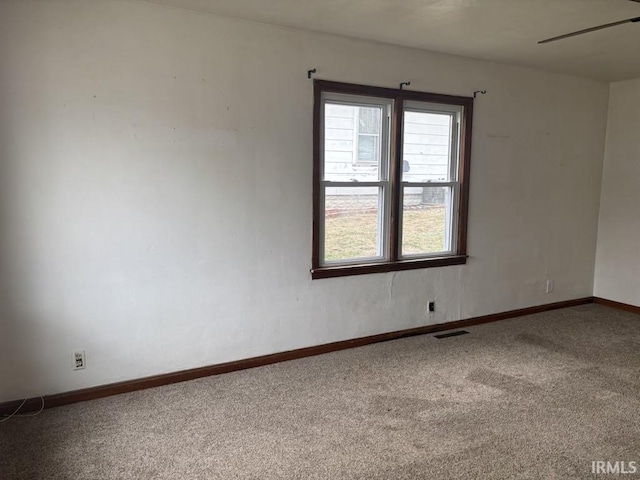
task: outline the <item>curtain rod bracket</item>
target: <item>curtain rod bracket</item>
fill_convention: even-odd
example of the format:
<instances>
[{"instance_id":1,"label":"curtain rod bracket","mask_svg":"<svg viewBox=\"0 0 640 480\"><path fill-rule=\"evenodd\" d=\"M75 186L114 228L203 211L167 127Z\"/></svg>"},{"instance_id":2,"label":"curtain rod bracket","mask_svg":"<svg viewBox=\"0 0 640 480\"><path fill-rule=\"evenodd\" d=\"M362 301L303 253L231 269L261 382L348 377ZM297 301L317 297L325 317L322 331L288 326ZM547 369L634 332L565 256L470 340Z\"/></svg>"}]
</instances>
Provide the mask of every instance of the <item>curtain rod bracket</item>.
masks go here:
<instances>
[{"instance_id":1,"label":"curtain rod bracket","mask_svg":"<svg viewBox=\"0 0 640 480\"><path fill-rule=\"evenodd\" d=\"M314 69L308 70L307 75L308 73L308 79L311 79L313 75L314 74L318 71L317 70L315 67Z\"/></svg>"},{"instance_id":2,"label":"curtain rod bracket","mask_svg":"<svg viewBox=\"0 0 640 480\"><path fill-rule=\"evenodd\" d=\"M411 81L403 82L399 84L399 89L402 90L403 90L404 85L405 86L410 86L411 84L411 82L409 82Z\"/></svg>"},{"instance_id":3,"label":"curtain rod bracket","mask_svg":"<svg viewBox=\"0 0 640 480\"><path fill-rule=\"evenodd\" d=\"M488 92L485 90L478 90L473 92L473 98L476 98L478 94L480 94L484 95Z\"/></svg>"}]
</instances>

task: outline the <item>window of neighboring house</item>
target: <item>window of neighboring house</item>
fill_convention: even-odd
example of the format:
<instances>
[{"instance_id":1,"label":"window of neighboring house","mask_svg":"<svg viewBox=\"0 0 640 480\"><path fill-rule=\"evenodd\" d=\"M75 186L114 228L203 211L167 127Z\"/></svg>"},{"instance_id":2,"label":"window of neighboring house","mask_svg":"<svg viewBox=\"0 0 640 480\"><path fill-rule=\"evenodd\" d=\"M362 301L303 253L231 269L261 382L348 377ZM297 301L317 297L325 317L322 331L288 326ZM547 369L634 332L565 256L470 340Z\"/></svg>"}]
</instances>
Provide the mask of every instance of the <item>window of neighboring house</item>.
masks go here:
<instances>
[{"instance_id":1,"label":"window of neighboring house","mask_svg":"<svg viewBox=\"0 0 640 480\"><path fill-rule=\"evenodd\" d=\"M470 146L473 99L469 98L363 86L315 80L314 133L314 245L312 274L315 278L462 264L466 262L466 230L468 203Z\"/></svg>"},{"instance_id":2,"label":"window of neighboring house","mask_svg":"<svg viewBox=\"0 0 640 480\"><path fill-rule=\"evenodd\" d=\"M361 106L359 107L353 107L354 112L356 140L356 152L354 165L359 166L368 166L375 165L380 154L380 143L382 120L383 113L381 108Z\"/></svg>"}]
</instances>

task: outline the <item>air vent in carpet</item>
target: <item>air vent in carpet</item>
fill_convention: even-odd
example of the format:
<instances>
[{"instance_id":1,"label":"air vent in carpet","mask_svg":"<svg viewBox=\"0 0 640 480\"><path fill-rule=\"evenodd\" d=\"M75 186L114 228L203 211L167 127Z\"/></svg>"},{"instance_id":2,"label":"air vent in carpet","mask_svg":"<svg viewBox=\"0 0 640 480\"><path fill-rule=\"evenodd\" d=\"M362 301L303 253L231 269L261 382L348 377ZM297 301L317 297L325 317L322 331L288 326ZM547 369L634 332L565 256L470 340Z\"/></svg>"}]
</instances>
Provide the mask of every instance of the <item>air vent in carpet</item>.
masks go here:
<instances>
[{"instance_id":1,"label":"air vent in carpet","mask_svg":"<svg viewBox=\"0 0 640 480\"><path fill-rule=\"evenodd\" d=\"M458 330L460 331L454 331L452 332L435 335L433 336L436 338L440 339L458 336L467 334L470 332L462 330Z\"/></svg>"}]
</instances>

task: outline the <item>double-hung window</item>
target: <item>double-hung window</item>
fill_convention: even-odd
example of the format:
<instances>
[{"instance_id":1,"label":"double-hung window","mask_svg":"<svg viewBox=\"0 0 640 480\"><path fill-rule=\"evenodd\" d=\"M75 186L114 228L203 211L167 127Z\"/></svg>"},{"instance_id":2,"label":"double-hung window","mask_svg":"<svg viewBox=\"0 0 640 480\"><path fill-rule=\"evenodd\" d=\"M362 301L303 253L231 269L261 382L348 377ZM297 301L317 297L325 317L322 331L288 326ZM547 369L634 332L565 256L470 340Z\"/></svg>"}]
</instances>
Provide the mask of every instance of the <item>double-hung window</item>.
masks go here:
<instances>
[{"instance_id":1,"label":"double-hung window","mask_svg":"<svg viewBox=\"0 0 640 480\"><path fill-rule=\"evenodd\" d=\"M314 114L314 203L312 276L316 278L462 264L466 262L466 232L468 201L470 148L473 99L469 98L339 83L316 80Z\"/></svg>"}]
</instances>

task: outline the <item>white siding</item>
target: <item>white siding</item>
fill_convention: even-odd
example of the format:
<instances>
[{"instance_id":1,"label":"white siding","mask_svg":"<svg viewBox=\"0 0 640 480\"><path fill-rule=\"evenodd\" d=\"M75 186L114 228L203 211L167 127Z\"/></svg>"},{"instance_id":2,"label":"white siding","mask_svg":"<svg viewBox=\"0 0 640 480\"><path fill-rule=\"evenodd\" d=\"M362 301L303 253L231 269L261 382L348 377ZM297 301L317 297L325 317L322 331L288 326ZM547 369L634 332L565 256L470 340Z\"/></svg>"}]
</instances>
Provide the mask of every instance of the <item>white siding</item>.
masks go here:
<instances>
[{"instance_id":1,"label":"white siding","mask_svg":"<svg viewBox=\"0 0 640 480\"><path fill-rule=\"evenodd\" d=\"M403 160L409 163L409 171L404 173L403 180L411 182L421 182L443 180L447 179L449 155L449 142L450 128L447 123L450 118L440 115L428 115L405 112ZM324 156L325 179L336 181L364 181L377 179L377 168L370 166L356 165L357 148L355 124L356 108L348 106L329 104L325 105L325 145Z\"/></svg>"}]
</instances>

